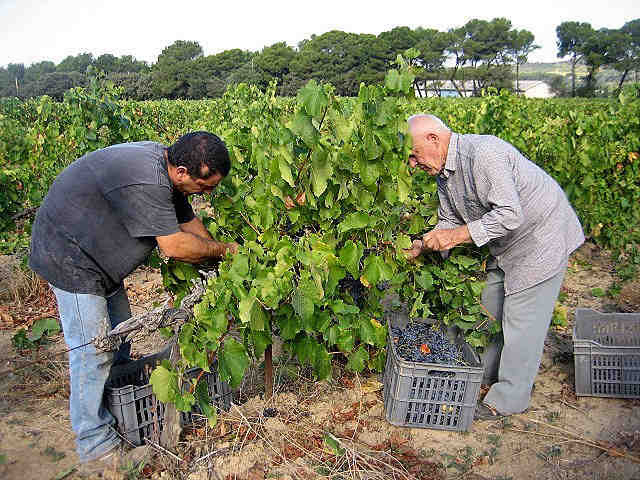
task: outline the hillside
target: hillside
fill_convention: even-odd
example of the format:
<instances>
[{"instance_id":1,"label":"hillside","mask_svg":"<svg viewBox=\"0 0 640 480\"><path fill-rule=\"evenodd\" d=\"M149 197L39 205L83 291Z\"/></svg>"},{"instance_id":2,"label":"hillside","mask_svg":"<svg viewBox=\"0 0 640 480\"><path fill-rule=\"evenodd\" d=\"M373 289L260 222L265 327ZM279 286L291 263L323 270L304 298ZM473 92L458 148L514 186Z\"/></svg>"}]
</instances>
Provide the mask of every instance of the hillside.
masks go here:
<instances>
[{"instance_id":1,"label":"hillside","mask_svg":"<svg viewBox=\"0 0 640 480\"><path fill-rule=\"evenodd\" d=\"M520 66L520 79L525 80L538 80L551 75L560 75L568 77L571 75L571 64L567 61L561 61L549 63L527 63ZM617 86L621 73L613 69L601 69L597 74L597 79L600 84L611 85ZM586 76L588 71L586 65L580 64L576 66L576 73L578 79ZM631 75L629 75L625 83L632 81Z\"/></svg>"}]
</instances>

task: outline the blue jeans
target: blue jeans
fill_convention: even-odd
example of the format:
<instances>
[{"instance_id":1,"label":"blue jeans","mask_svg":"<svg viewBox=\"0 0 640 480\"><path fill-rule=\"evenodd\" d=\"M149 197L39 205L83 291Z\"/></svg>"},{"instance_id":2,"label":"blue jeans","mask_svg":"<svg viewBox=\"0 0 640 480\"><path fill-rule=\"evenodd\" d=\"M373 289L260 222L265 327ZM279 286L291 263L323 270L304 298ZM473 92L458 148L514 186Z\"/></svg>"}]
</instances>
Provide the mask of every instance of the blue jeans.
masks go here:
<instances>
[{"instance_id":1,"label":"blue jeans","mask_svg":"<svg viewBox=\"0 0 640 480\"><path fill-rule=\"evenodd\" d=\"M123 344L117 352L99 352L92 344L69 351L70 381L71 385L70 404L70 414L72 427L76 437L76 450L81 462L86 462L97 458L122 443L113 427L115 420L103 404L104 387L112 365L128 361L130 350L130 344ZM121 322L131 317L130 307L124 286L122 284L119 290L107 298L95 295L71 293L52 286L57 302L66 344L70 349L89 342L96 336L105 334Z\"/></svg>"}]
</instances>

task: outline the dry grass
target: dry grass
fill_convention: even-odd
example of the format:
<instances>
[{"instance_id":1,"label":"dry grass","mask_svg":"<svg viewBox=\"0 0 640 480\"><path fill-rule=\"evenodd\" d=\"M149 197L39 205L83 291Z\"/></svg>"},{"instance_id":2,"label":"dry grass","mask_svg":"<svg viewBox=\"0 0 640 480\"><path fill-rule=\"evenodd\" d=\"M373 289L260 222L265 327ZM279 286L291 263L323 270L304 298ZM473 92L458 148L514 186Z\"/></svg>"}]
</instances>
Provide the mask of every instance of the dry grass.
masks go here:
<instances>
[{"instance_id":1,"label":"dry grass","mask_svg":"<svg viewBox=\"0 0 640 480\"><path fill-rule=\"evenodd\" d=\"M8 399L13 398L23 400L35 400L57 396L69 398L70 388L67 355L53 355L57 351L62 351L65 347L64 342L58 342L53 348L40 350L33 350L24 355L17 354L14 360L14 367L18 369L26 363L32 363L28 367L18 370L13 376L10 387L6 393Z\"/></svg>"},{"instance_id":2,"label":"dry grass","mask_svg":"<svg viewBox=\"0 0 640 480\"><path fill-rule=\"evenodd\" d=\"M27 268L23 267L16 256L0 256L0 329L14 330L19 327L28 328L36 321L42 318L57 317L57 309L54 295L46 281Z\"/></svg>"},{"instance_id":3,"label":"dry grass","mask_svg":"<svg viewBox=\"0 0 640 480\"><path fill-rule=\"evenodd\" d=\"M618 297L618 305L621 311L626 312L636 312L640 311L640 279L635 279L630 281L623 286Z\"/></svg>"},{"instance_id":4,"label":"dry grass","mask_svg":"<svg viewBox=\"0 0 640 480\"><path fill-rule=\"evenodd\" d=\"M20 259L14 255L0 256L0 302L5 302L20 305L38 293L41 288L41 281L35 273L29 269L22 267Z\"/></svg>"}]
</instances>

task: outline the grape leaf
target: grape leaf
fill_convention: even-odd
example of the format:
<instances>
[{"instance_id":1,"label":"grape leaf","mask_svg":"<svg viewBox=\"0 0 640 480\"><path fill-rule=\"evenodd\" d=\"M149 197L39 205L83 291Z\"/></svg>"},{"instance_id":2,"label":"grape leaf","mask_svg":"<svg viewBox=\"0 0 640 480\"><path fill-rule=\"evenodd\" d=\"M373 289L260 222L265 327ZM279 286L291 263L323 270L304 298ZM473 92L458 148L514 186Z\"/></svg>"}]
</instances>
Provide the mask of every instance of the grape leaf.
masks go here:
<instances>
[{"instance_id":1,"label":"grape leaf","mask_svg":"<svg viewBox=\"0 0 640 480\"><path fill-rule=\"evenodd\" d=\"M323 194L327 187L327 182L333 172L333 168L331 164L327 159L327 153L323 150L317 150L313 152L311 169L312 175L312 185L314 194L319 197Z\"/></svg>"},{"instance_id":2,"label":"grape leaf","mask_svg":"<svg viewBox=\"0 0 640 480\"><path fill-rule=\"evenodd\" d=\"M221 379L228 382L234 388L239 386L242 381L245 371L249 363L249 359L244 346L240 343L230 337L225 342L221 352L218 354L219 366L219 371Z\"/></svg>"},{"instance_id":3,"label":"grape leaf","mask_svg":"<svg viewBox=\"0 0 640 480\"><path fill-rule=\"evenodd\" d=\"M206 416L211 426L215 426L217 422L217 408L211 404L211 400L208 391L208 383L205 379L201 379L198 383L194 391L196 402L202 413L202 414Z\"/></svg>"},{"instance_id":4,"label":"grape leaf","mask_svg":"<svg viewBox=\"0 0 640 480\"><path fill-rule=\"evenodd\" d=\"M304 320L309 320L313 316L314 310L314 303L308 292L299 286L299 287L295 289L291 302L292 305L296 313Z\"/></svg>"},{"instance_id":5,"label":"grape leaf","mask_svg":"<svg viewBox=\"0 0 640 480\"><path fill-rule=\"evenodd\" d=\"M293 133L300 136L308 147L314 147L318 141L319 133L313 124L310 116L300 110L296 114L293 120L289 125L289 127Z\"/></svg>"},{"instance_id":6,"label":"grape leaf","mask_svg":"<svg viewBox=\"0 0 640 480\"><path fill-rule=\"evenodd\" d=\"M371 221L370 217L366 213L360 212L356 212L347 215L343 221L339 224L338 229L338 233L343 233L352 229L360 229L370 225Z\"/></svg>"},{"instance_id":7,"label":"grape leaf","mask_svg":"<svg viewBox=\"0 0 640 480\"><path fill-rule=\"evenodd\" d=\"M353 241L349 240L345 244L339 251L339 260L342 266L346 268L349 273L355 278L359 278L359 269L360 271L359 263L364 251L364 247L360 244L356 245Z\"/></svg>"},{"instance_id":8,"label":"grape leaf","mask_svg":"<svg viewBox=\"0 0 640 480\"><path fill-rule=\"evenodd\" d=\"M347 364L347 368L353 371L360 372L364 369L366 363L369 359L369 355L365 348L361 345L358 349L350 354Z\"/></svg>"},{"instance_id":9,"label":"grape leaf","mask_svg":"<svg viewBox=\"0 0 640 480\"><path fill-rule=\"evenodd\" d=\"M149 383L151 384L154 395L156 396L158 400L164 403L173 402L178 394L178 374L175 372L170 370L163 365L158 365L153 371L150 377Z\"/></svg>"},{"instance_id":10,"label":"grape leaf","mask_svg":"<svg viewBox=\"0 0 640 480\"><path fill-rule=\"evenodd\" d=\"M304 87L298 91L297 98L298 102L301 103L308 114L315 118L319 118L328 104L328 98L322 86L312 79Z\"/></svg>"}]
</instances>

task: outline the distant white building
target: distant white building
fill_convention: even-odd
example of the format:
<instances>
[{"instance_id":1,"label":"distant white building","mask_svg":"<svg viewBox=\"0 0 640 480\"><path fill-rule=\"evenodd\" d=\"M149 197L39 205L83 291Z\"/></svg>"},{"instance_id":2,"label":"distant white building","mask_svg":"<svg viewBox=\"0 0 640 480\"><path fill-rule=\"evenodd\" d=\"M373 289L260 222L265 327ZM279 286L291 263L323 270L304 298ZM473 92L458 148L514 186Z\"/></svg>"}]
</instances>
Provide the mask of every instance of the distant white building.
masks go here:
<instances>
[{"instance_id":1,"label":"distant white building","mask_svg":"<svg viewBox=\"0 0 640 480\"><path fill-rule=\"evenodd\" d=\"M543 81L533 80L518 80L518 89L520 94L528 98L549 98L554 97L554 93L552 91L550 87L547 83Z\"/></svg>"},{"instance_id":2,"label":"distant white building","mask_svg":"<svg viewBox=\"0 0 640 480\"><path fill-rule=\"evenodd\" d=\"M474 89L473 81L459 82L455 84L449 80L430 80L426 81L416 82L414 88L416 97L461 97L460 92L462 92L462 96L467 97L472 96ZM529 98L549 98L554 96L548 84L543 81L521 80L518 82L519 94Z\"/></svg>"}]
</instances>

